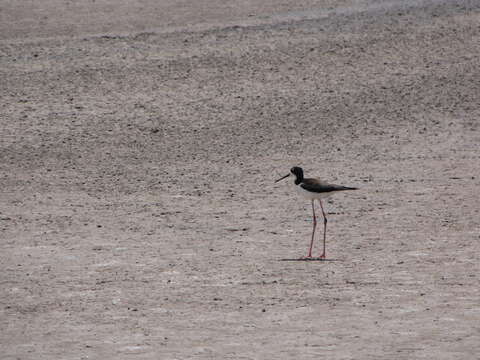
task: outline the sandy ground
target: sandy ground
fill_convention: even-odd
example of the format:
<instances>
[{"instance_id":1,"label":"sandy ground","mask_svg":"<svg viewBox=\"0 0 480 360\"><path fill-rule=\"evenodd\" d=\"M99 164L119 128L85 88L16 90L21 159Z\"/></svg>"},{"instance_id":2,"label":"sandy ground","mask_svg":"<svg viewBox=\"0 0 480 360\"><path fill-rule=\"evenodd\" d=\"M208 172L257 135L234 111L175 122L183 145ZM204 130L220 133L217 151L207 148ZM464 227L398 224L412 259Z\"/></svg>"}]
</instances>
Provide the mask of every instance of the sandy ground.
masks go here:
<instances>
[{"instance_id":1,"label":"sandy ground","mask_svg":"<svg viewBox=\"0 0 480 360\"><path fill-rule=\"evenodd\" d=\"M0 0L0 359L476 359L480 359L480 2L471 0L365 1L165 1L63 0L26 1ZM307 253L312 223L309 203L295 195L291 182L272 183L294 165L303 166L308 175L361 189L334 197L325 204L329 220L326 261L294 261Z\"/></svg>"}]
</instances>

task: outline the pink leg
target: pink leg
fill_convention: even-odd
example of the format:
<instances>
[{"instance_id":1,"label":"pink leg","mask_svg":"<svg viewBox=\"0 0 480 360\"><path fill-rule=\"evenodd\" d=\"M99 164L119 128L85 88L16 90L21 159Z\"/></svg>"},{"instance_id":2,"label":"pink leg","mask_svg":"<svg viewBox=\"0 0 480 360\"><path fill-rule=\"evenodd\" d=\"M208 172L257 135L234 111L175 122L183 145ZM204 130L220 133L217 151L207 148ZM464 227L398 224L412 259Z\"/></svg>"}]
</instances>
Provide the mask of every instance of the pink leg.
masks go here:
<instances>
[{"instance_id":1,"label":"pink leg","mask_svg":"<svg viewBox=\"0 0 480 360\"><path fill-rule=\"evenodd\" d=\"M327 220L323 207L321 200L319 198L319 202L321 207L322 213L324 220L324 227L323 246L323 252L321 256L320 257L321 259L325 259L326 257L326 236Z\"/></svg>"},{"instance_id":2,"label":"pink leg","mask_svg":"<svg viewBox=\"0 0 480 360\"><path fill-rule=\"evenodd\" d=\"M311 258L312 256L312 252L314 237L316 227L317 223L316 218L314 206L314 200L312 200L313 221L313 227L311 241L308 256L307 254L307 258Z\"/></svg>"}]
</instances>

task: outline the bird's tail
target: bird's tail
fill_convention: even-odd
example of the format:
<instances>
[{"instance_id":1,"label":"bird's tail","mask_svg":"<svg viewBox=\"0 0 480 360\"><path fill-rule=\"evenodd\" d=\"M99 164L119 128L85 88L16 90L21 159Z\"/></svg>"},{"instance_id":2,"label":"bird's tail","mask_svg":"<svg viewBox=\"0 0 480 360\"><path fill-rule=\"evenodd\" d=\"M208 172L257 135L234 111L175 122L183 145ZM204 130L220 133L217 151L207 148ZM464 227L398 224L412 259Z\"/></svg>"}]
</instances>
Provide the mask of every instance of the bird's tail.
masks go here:
<instances>
[{"instance_id":1,"label":"bird's tail","mask_svg":"<svg viewBox=\"0 0 480 360\"><path fill-rule=\"evenodd\" d=\"M358 190L358 188L354 187L347 187L343 186L338 190Z\"/></svg>"}]
</instances>

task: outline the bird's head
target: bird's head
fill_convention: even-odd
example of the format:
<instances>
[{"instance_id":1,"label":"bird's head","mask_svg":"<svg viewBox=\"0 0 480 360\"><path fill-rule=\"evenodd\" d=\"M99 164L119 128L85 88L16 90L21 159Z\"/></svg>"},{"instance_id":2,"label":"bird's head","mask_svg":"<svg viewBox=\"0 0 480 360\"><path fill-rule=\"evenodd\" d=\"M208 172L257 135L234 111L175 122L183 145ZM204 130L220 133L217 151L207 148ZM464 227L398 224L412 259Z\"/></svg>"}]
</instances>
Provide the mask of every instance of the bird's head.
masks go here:
<instances>
[{"instance_id":1,"label":"bird's head","mask_svg":"<svg viewBox=\"0 0 480 360\"><path fill-rule=\"evenodd\" d=\"M292 169L289 171L297 177L297 179L303 179L303 169L295 166L295 167L290 168Z\"/></svg>"},{"instance_id":2,"label":"bird's head","mask_svg":"<svg viewBox=\"0 0 480 360\"><path fill-rule=\"evenodd\" d=\"M295 175L296 179L301 181L302 179L303 181L303 169L295 166L291 168L290 173L286 175L275 181L276 182L278 182L286 178L292 174Z\"/></svg>"}]
</instances>

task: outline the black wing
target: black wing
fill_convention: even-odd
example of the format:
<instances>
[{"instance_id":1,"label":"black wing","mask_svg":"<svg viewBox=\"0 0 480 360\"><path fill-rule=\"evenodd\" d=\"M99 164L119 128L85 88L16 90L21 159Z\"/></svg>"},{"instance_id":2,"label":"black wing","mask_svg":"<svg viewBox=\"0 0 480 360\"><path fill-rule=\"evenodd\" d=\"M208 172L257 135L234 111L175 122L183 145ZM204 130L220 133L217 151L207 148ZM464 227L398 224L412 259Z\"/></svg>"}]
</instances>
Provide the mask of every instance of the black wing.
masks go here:
<instances>
[{"instance_id":1,"label":"black wing","mask_svg":"<svg viewBox=\"0 0 480 360\"><path fill-rule=\"evenodd\" d=\"M333 184L329 184L325 182L321 181L317 179L304 179L300 186L304 189L311 192L319 193L323 193L336 191L351 190L355 190L358 188L348 187Z\"/></svg>"}]
</instances>

